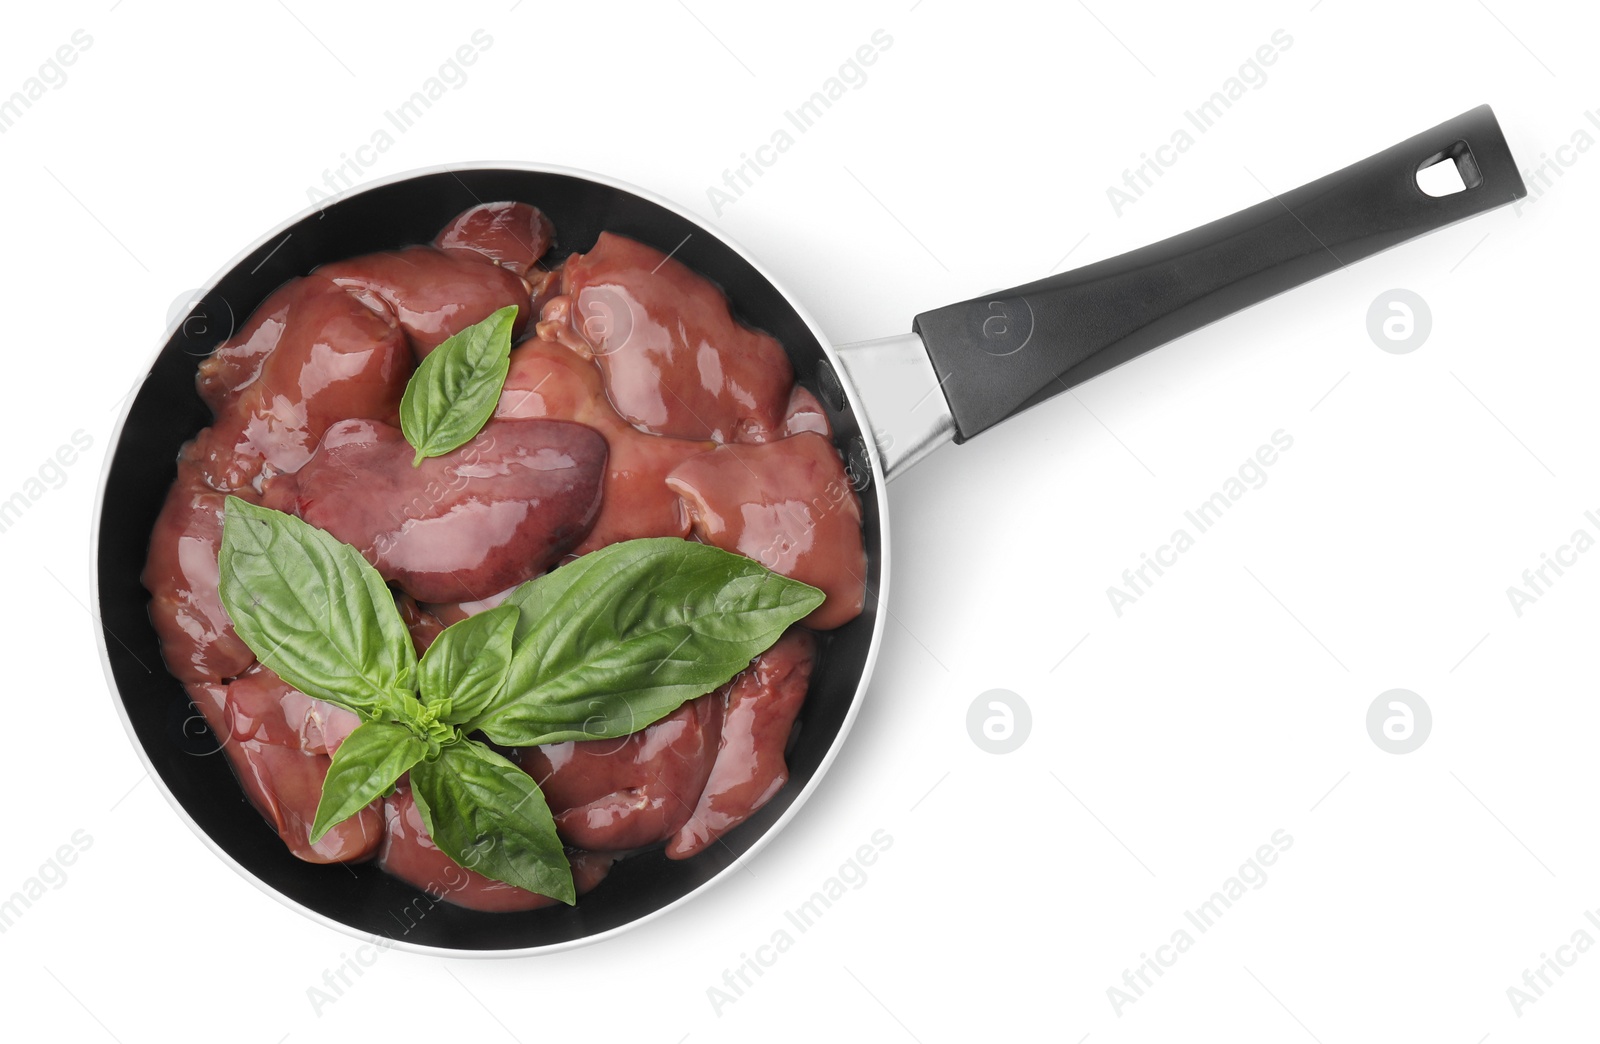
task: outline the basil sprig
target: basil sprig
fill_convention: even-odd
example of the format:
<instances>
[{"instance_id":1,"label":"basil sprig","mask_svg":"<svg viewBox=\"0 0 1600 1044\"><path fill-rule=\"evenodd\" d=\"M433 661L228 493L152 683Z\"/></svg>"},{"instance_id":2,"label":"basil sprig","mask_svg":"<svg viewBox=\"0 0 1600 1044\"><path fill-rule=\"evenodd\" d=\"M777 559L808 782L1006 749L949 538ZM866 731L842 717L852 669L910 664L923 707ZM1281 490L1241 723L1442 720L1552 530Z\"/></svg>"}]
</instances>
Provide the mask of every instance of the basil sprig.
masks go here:
<instances>
[{"instance_id":1,"label":"basil sprig","mask_svg":"<svg viewBox=\"0 0 1600 1044\"><path fill-rule=\"evenodd\" d=\"M367 566L354 550L324 531L266 508L229 496L226 507L219 563L221 597L238 634L260 661L308 695L367 716L387 704L392 693L413 690L417 658L404 623L395 608L392 594L374 568L350 569L351 557Z\"/></svg>"},{"instance_id":2,"label":"basil sprig","mask_svg":"<svg viewBox=\"0 0 1600 1044\"><path fill-rule=\"evenodd\" d=\"M512 332L518 306L508 305L446 339L425 357L407 384L400 405L401 433L416 451L413 464L418 467L423 459L446 454L474 438L491 418L508 374Z\"/></svg>"},{"instance_id":3,"label":"basil sprig","mask_svg":"<svg viewBox=\"0 0 1600 1044\"><path fill-rule=\"evenodd\" d=\"M686 701L710 692L747 666L753 656L774 644L786 628L815 609L823 601L819 590L775 574L756 561L676 538L645 538L616 544L585 556L514 591L504 603L519 610L505 692L515 695L482 711L469 722L495 742L509 746L529 746L568 740L626 736L668 715Z\"/></svg>"},{"instance_id":4,"label":"basil sprig","mask_svg":"<svg viewBox=\"0 0 1600 1044\"><path fill-rule=\"evenodd\" d=\"M311 843L318 841L335 825L355 815L373 801L387 794L399 777L422 761L429 752L429 743L405 722L373 720L361 724L347 736L334 753L310 832Z\"/></svg>"},{"instance_id":5,"label":"basil sprig","mask_svg":"<svg viewBox=\"0 0 1600 1044\"><path fill-rule=\"evenodd\" d=\"M264 665L307 694L353 711L363 721L333 754L309 836L312 842L389 791L408 772L418 810L435 845L456 861L487 876L572 904L576 897L570 869L548 805L531 777L468 733L510 746L628 735L724 683L823 601L822 591L776 574L741 556L677 538L630 540L604 548L518 587L503 604L445 628L418 662L408 631L382 578L355 549L297 518L229 496L225 508L219 591L237 632Z\"/></svg>"},{"instance_id":6,"label":"basil sprig","mask_svg":"<svg viewBox=\"0 0 1600 1044\"><path fill-rule=\"evenodd\" d=\"M544 796L529 774L480 743L469 741L444 748L437 759L420 763L411 774L413 796L434 843L458 862L507 883L572 904L575 900L571 870ZM506 816L508 806L519 814Z\"/></svg>"}]
</instances>

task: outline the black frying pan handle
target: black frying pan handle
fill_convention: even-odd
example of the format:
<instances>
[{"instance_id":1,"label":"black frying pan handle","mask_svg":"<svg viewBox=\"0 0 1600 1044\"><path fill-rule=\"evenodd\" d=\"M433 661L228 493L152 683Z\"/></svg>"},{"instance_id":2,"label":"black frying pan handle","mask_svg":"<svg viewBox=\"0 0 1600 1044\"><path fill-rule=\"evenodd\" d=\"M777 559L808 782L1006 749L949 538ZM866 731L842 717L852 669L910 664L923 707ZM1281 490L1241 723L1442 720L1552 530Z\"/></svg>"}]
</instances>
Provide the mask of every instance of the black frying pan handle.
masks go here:
<instances>
[{"instance_id":1,"label":"black frying pan handle","mask_svg":"<svg viewBox=\"0 0 1600 1044\"><path fill-rule=\"evenodd\" d=\"M1217 221L1134 251L1016 288L919 314L913 327L925 343L954 415L958 442L1101 372L1224 316L1389 247L1523 197L1526 191L1491 107L1483 105L1351 166ZM1449 195L1429 196L1416 183L1419 169L1453 159L1466 188Z\"/></svg>"}]
</instances>

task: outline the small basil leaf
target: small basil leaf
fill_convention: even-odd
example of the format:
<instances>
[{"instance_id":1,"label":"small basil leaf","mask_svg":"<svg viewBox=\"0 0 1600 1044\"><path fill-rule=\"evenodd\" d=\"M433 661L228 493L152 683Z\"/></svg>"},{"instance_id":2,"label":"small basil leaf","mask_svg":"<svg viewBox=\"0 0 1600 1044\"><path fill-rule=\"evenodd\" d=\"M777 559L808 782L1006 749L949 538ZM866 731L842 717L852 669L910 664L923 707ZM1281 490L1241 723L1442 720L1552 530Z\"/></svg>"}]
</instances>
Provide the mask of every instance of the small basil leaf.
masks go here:
<instances>
[{"instance_id":1,"label":"small basil leaf","mask_svg":"<svg viewBox=\"0 0 1600 1044\"><path fill-rule=\"evenodd\" d=\"M418 675L422 701L449 699L451 707L447 722L468 721L490 708L501 693L510 662L519 609L503 605L454 623L440 633L420 661Z\"/></svg>"},{"instance_id":2,"label":"small basil leaf","mask_svg":"<svg viewBox=\"0 0 1600 1044\"><path fill-rule=\"evenodd\" d=\"M500 704L469 724L499 744L523 746L577 739L618 737L637 731L726 682L824 600L822 591L773 573L752 559L674 537L625 541L596 551L518 588L506 601L520 610L513 658Z\"/></svg>"},{"instance_id":3,"label":"small basil leaf","mask_svg":"<svg viewBox=\"0 0 1600 1044\"><path fill-rule=\"evenodd\" d=\"M508 373L512 330L518 307L513 305L502 308L444 341L423 359L404 390L400 408L401 431L415 450L414 467L427 457L436 457L456 449L476 436L493 414Z\"/></svg>"},{"instance_id":4,"label":"small basil leaf","mask_svg":"<svg viewBox=\"0 0 1600 1044\"><path fill-rule=\"evenodd\" d=\"M412 793L427 830L439 849L463 866L491 878L572 904L577 899L570 867L547 804L535 781L518 767L478 742L466 740L445 746L437 759L418 763L411 771Z\"/></svg>"},{"instance_id":5,"label":"small basil leaf","mask_svg":"<svg viewBox=\"0 0 1600 1044\"><path fill-rule=\"evenodd\" d=\"M409 633L381 576L356 550L297 518L229 496L226 501L219 564L219 594L239 636L262 663L305 694L370 717L390 704L392 692L410 690L417 658Z\"/></svg>"},{"instance_id":6,"label":"small basil leaf","mask_svg":"<svg viewBox=\"0 0 1600 1044\"><path fill-rule=\"evenodd\" d=\"M332 757L310 833L310 843L315 844L335 825L358 813L371 802L387 793L397 780L427 754L429 745L409 728L401 724L375 721L360 725L339 745Z\"/></svg>"}]
</instances>

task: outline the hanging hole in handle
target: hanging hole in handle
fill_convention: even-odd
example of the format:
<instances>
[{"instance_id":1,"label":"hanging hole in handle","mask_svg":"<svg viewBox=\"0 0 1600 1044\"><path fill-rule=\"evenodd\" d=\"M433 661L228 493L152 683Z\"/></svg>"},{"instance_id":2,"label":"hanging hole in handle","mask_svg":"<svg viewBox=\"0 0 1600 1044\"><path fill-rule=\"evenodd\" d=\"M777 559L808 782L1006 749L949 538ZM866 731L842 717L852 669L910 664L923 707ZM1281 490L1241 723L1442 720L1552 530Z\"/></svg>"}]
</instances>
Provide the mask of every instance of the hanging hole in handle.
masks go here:
<instances>
[{"instance_id":1,"label":"hanging hole in handle","mask_svg":"<svg viewBox=\"0 0 1600 1044\"><path fill-rule=\"evenodd\" d=\"M1483 176L1469 146L1464 140L1459 140L1450 146L1424 161L1417 169L1415 178L1419 188L1424 194L1434 197L1446 196L1478 187L1483 181Z\"/></svg>"}]
</instances>

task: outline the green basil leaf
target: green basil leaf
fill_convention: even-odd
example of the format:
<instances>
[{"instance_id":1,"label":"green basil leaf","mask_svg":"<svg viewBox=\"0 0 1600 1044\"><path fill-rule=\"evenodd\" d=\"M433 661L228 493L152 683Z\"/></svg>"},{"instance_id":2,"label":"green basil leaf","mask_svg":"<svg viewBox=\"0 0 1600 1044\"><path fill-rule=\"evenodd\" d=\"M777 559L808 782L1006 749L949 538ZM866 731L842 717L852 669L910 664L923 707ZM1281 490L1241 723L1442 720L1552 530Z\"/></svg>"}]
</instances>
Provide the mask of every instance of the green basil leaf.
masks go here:
<instances>
[{"instance_id":1,"label":"green basil leaf","mask_svg":"<svg viewBox=\"0 0 1600 1044\"><path fill-rule=\"evenodd\" d=\"M440 633L421 659L418 674L422 702L449 699L451 710L444 720L450 723L469 720L490 708L501 694L511 659L513 635L520 612L516 607L503 605L454 623Z\"/></svg>"},{"instance_id":2,"label":"green basil leaf","mask_svg":"<svg viewBox=\"0 0 1600 1044\"><path fill-rule=\"evenodd\" d=\"M445 340L422 360L404 391L400 407L401 428L406 439L415 449L414 467L427 457L436 457L456 449L476 436L493 414L508 373L512 331L518 307L511 304Z\"/></svg>"},{"instance_id":3,"label":"green basil leaf","mask_svg":"<svg viewBox=\"0 0 1600 1044\"><path fill-rule=\"evenodd\" d=\"M390 705L392 692L411 690L417 658L409 633L381 576L355 549L297 518L229 496L226 501L219 564L219 594L239 636L262 663L305 694L370 717Z\"/></svg>"},{"instance_id":4,"label":"green basil leaf","mask_svg":"<svg viewBox=\"0 0 1600 1044\"><path fill-rule=\"evenodd\" d=\"M685 702L714 690L747 666L752 658L775 643L784 630L820 605L825 595L809 585L777 575L752 559L678 538L651 538L615 543L519 587L505 602L521 610L505 694L497 706L467 725L503 745L524 746L574 739L610 738L630 734L664 717Z\"/></svg>"},{"instance_id":5,"label":"green basil leaf","mask_svg":"<svg viewBox=\"0 0 1600 1044\"><path fill-rule=\"evenodd\" d=\"M358 726L339 746L333 755L316 811L309 839L311 844L317 843L329 829L359 812L374 800L386 794L400 776L417 764L428 753L428 744L405 725L374 720Z\"/></svg>"},{"instance_id":6,"label":"green basil leaf","mask_svg":"<svg viewBox=\"0 0 1600 1044\"><path fill-rule=\"evenodd\" d=\"M547 804L536 783L526 772L478 742L465 740L445 746L436 760L421 762L411 770L412 793L427 830L438 848L458 863L485 876L572 904L577 899L570 867Z\"/></svg>"}]
</instances>

